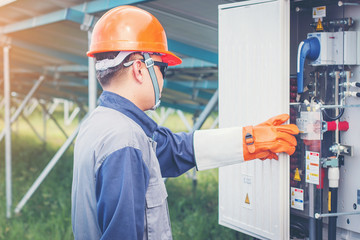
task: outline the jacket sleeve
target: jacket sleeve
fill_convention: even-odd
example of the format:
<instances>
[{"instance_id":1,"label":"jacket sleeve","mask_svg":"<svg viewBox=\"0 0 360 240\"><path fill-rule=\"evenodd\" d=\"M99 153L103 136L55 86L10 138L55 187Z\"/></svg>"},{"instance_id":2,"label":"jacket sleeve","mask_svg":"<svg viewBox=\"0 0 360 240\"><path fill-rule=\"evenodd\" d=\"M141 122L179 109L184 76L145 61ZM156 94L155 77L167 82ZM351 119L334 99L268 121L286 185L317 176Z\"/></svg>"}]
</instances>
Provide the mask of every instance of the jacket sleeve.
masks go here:
<instances>
[{"instance_id":1,"label":"jacket sleeve","mask_svg":"<svg viewBox=\"0 0 360 240\"><path fill-rule=\"evenodd\" d=\"M142 159L142 154L140 150L131 147L127 147L116 151L109 155L104 161L96 174L96 190L97 208L98 224L102 234L102 239L142 239L144 230L145 202L145 195L149 179L149 173L147 168Z\"/></svg>"},{"instance_id":2,"label":"jacket sleeve","mask_svg":"<svg viewBox=\"0 0 360 240\"><path fill-rule=\"evenodd\" d=\"M180 175L192 168L195 167L195 163L193 145L193 133L173 133L167 128L159 126L154 134L154 139L157 143L156 153L160 164L161 172L163 177L175 177Z\"/></svg>"}]
</instances>

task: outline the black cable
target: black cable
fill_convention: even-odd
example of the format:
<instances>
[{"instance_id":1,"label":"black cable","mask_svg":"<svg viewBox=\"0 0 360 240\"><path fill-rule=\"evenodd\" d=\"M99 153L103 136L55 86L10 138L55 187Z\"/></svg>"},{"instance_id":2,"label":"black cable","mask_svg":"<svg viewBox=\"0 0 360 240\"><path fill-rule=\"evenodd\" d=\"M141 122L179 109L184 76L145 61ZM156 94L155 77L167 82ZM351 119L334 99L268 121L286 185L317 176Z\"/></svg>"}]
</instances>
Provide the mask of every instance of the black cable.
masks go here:
<instances>
[{"instance_id":1,"label":"black cable","mask_svg":"<svg viewBox=\"0 0 360 240\"><path fill-rule=\"evenodd\" d=\"M323 112L327 119L328 118L330 120L335 121L339 119L343 116L345 110L344 108L340 108L339 114L337 116L333 117L329 115L328 114L326 111L328 109L323 109Z\"/></svg>"},{"instance_id":2,"label":"black cable","mask_svg":"<svg viewBox=\"0 0 360 240\"><path fill-rule=\"evenodd\" d=\"M337 221L337 217L335 216L331 217L329 217L328 234L328 239L331 240L336 240ZM329 192L331 192L331 211L328 212L332 213L336 213L337 211L337 206L338 200L337 202L338 189L336 188L329 188Z\"/></svg>"},{"instance_id":3,"label":"black cable","mask_svg":"<svg viewBox=\"0 0 360 240\"><path fill-rule=\"evenodd\" d=\"M316 239L318 240L322 240L323 238L322 234L323 228L323 222L321 217L320 219L316 219L315 224L316 222ZM320 194L319 198L322 200L319 202L319 208L321 212L323 208L323 206L322 202L323 196L323 189L320 189L319 196Z\"/></svg>"}]
</instances>

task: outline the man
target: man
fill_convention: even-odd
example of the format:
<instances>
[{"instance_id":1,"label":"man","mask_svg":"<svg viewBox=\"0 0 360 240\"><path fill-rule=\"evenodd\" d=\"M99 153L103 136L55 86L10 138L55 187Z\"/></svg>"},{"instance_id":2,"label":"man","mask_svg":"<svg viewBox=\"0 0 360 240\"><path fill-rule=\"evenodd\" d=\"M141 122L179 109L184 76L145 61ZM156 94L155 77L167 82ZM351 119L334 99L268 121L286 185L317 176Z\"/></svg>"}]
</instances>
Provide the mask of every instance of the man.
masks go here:
<instances>
[{"instance_id":1,"label":"man","mask_svg":"<svg viewBox=\"0 0 360 240\"><path fill-rule=\"evenodd\" d=\"M104 91L100 97L98 106L82 125L75 145L72 196L72 222L75 239L172 239L167 202L167 193L162 177L175 177L196 166L198 170L218 167L258 158L265 159L277 158L276 153L283 152L291 154L295 151L296 140L293 134L298 134L296 125L280 125L289 119L286 114L275 117L260 125L227 129L209 130L174 134L169 129L159 126L143 112L147 110L154 109L159 105L166 67L181 64L181 59L168 51L165 31L157 19L148 12L132 6L121 6L108 11L94 27L90 49L88 56L96 58L96 71L97 77Z\"/></svg>"}]
</instances>

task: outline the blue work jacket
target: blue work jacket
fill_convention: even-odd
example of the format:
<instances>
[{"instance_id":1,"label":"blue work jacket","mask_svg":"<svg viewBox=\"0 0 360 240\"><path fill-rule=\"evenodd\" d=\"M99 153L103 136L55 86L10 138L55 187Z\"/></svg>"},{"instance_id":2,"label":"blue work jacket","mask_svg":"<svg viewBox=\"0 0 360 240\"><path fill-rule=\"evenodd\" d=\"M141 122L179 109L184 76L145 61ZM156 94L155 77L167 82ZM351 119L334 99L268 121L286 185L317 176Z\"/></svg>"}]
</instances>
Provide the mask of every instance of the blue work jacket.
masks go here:
<instances>
[{"instance_id":1,"label":"blue work jacket","mask_svg":"<svg viewBox=\"0 0 360 240\"><path fill-rule=\"evenodd\" d=\"M169 129L159 126L141 110L128 100L114 93L104 91L100 97L100 104L82 124L75 144L72 193L72 222L75 239L81 240L102 239L148 239L153 240L172 239L167 202L167 193L162 177L177 177L195 166L193 143L193 134L185 133L172 133Z\"/></svg>"}]
</instances>

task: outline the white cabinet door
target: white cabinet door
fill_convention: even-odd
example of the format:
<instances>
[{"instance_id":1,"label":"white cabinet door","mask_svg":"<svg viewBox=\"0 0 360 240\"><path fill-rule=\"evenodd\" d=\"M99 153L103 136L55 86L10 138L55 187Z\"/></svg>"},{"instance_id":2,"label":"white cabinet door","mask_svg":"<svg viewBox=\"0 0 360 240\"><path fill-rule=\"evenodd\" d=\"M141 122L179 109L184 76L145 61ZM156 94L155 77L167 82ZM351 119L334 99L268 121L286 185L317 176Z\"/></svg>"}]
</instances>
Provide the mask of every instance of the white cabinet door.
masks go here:
<instances>
[{"instance_id":1,"label":"white cabinet door","mask_svg":"<svg viewBox=\"0 0 360 240\"><path fill-rule=\"evenodd\" d=\"M283 113L289 113L289 2L285 0L265 1L251 1L219 5L219 112L220 128L239 126L254 125L266 120L271 117ZM289 239L289 160L287 155L281 154L279 160L256 160L228 167L224 167L219 170L219 220L220 224L262 239Z\"/></svg>"}]
</instances>

